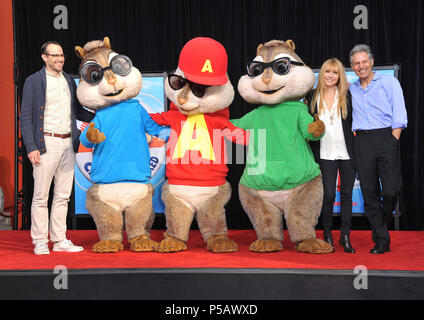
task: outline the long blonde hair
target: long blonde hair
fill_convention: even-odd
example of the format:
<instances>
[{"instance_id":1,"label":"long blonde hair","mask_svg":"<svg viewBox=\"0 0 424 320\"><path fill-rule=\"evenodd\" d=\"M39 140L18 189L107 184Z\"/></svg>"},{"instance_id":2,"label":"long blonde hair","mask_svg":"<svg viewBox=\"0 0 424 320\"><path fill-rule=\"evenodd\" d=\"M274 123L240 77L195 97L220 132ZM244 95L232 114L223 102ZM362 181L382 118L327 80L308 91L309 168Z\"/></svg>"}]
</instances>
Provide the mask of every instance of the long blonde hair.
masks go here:
<instances>
[{"instance_id":1,"label":"long blonde hair","mask_svg":"<svg viewBox=\"0 0 424 320\"><path fill-rule=\"evenodd\" d=\"M345 70L341 62L336 58L332 58L325 61L322 66L319 73L317 86L314 94L312 100L311 109L314 114L318 100L318 96L320 98L318 106L318 114L320 115L324 107L324 93L326 88L327 88L324 82L324 75L327 70L337 70L339 76L339 80L336 86L338 90L337 114L340 115L340 109L342 114L343 119L346 119L348 111L347 110L346 95L348 88L348 83L346 75Z\"/></svg>"}]
</instances>

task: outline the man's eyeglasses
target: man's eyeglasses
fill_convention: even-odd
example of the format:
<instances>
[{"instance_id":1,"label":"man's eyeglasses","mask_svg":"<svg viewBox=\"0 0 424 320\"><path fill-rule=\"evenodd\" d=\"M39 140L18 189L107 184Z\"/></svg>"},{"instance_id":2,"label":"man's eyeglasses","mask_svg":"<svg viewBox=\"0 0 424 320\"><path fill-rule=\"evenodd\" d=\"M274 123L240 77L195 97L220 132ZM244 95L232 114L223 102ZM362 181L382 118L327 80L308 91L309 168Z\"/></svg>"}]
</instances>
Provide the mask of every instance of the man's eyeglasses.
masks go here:
<instances>
[{"instance_id":1,"label":"man's eyeglasses","mask_svg":"<svg viewBox=\"0 0 424 320\"><path fill-rule=\"evenodd\" d=\"M287 57L283 57L268 63L257 61L251 61L247 63L247 72L250 77L256 77L263 73L266 68L271 67L276 74L282 75L287 74L290 70L291 64L299 66L303 66L305 64L300 62L294 61Z\"/></svg>"},{"instance_id":2,"label":"man's eyeglasses","mask_svg":"<svg viewBox=\"0 0 424 320\"><path fill-rule=\"evenodd\" d=\"M211 86L199 84L193 82L178 75L174 74L168 74L168 82L171 88L175 90L179 90L181 89L188 83L191 90L194 95L199 98L204 96L207 88Z\"/></svg>"},{"instance_id":3,"label":"man's eyeglasses","mask_svg":"<svg viewBox=\"0 0 424 320\"><path fill-rule=\"evenodd\" d=\"M98 64L94 62L88 62L81 68L80 73L80 77L86 82L93 85L99 83L103 78L104 72L108 70L112 70L116 75L124 76L128 75L131 71L132 67L132 62L129 57L122 55L118 55L113 57L108 67L103 68Z\"/></svg>"},{"instance_id":4,"label":"man's eyeglasses","mask_svg":"<svg viewBox=\"0 0 424 320\"><path fill-rule=\"evenodd\" d=\"M54 58L65 58L65 55L63 54L56 54L42 53L48 56L52 56Z\"/></svg>"}]
</instances>

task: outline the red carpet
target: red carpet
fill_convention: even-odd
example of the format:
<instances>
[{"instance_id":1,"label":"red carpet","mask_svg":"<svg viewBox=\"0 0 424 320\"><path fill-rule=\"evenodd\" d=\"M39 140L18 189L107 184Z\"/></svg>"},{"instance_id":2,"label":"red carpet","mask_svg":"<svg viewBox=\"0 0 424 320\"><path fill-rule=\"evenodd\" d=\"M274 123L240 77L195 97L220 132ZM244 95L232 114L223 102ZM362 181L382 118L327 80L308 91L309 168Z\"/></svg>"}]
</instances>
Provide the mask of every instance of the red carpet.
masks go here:
<instances>
[{"instance_id":1,"label":"red carpet","mask_svg":"<svg viewBox=\"0 0 424 320\"><path fill-rule=\"evenodd\" d=\"M217 254L207 251L198 231L191 231L187 251L167 254L157 253L136 253L129 251L127 246L125 250L115 254L97 254L91 252L91 247L98 239L97 232L93 230L70 230L66 236L76 244L81 245L87 250L80 253L67 253L51 251L50 255L38 256L34 255L29 231L0 231L0 270L49 269L53 269L60 264L70 269L113 268L283 268L306 269L345 269L352 270L358 265L364 265L370 270L391 270L424 271L424 232L414 232L392 231L391 235L392 239L391 252L381 255L368 254L373 245L370 231L351 231L351 242L358 253L350 254L342 252L338 244L334 254L315 255L299 253L294 250L294 244L290 242L287 230L285 232L284 248L282 252L261 254L248 251L249 244L256 239L254 231L250 230L233 230L229 232L230 237L238 243L240 251L235 253ZM163 231L153 230L152 239L161 241ZM332 234L338 243L339 232L337 231ZM322 238L322 231L317 231L318 237Z\"/></svg>"}]
</instances>

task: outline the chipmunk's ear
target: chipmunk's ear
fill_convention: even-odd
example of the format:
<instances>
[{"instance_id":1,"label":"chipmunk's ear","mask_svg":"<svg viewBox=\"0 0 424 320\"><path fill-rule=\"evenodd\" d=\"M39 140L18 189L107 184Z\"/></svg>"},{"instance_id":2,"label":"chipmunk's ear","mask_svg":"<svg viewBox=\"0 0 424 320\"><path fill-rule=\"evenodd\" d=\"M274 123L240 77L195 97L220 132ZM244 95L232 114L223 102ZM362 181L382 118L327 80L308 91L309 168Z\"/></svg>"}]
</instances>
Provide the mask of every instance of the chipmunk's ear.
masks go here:
<instances>
[{"instance_id":1,"label":"chipmunk's ear","mask_svg":"<svg viewBox=\"0 0 424 320\"><path fill-rule=\"evenodd\" d=\"M86 53L84 49L81 47L80 46L76 46L75 49L75 50L77 57L80 57L78 58L83 59Z\"/></svg>"},{"instance_id":2,"label":"chipmunk's ear","mask_svg":"<svg viewBox=\"0 0 424 320\"><path fill-rule=\"evenodd\" d=\"M263 47L264 45L263 44L259 44L256 50L256 55L260 55L260 51Z\"/></svg>"},{"instance_id":3,"label":"chipmunk's ear","mask_svg":"<svg viewBox=\"0 0 424 320\"><path fill-rule=\"evenodd\" d=\"M103 41L104 47L111 49L110 39L108 37L104 37Z\"/></svg>"},{"instance_id":4,"label":"chipmunk's ear","mask_svg":"<svg viewBox=\"0 0 424 320\"><path fill-rule=\"evenodd\" d=\"M289 39L289 41L288 39L285 43L290 49L294 51L295 49L295 45L294 41Z\"/></svg>"}]
</instances>

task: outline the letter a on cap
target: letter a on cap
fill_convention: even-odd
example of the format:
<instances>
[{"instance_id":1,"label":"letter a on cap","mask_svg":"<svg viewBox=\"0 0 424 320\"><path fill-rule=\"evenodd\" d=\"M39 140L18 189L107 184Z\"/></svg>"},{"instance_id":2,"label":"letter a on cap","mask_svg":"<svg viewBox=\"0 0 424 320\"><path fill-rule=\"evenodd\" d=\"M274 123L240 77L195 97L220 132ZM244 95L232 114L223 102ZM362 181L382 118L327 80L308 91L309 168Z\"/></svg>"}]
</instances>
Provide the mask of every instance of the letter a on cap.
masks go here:
<instances>
[{"instance_id":1,"label":"letter a on cap","mask_svg":"<svg viewBox=\"0 0 424 320\"><path fill-rule=\"evenodd\" d=\"M208 58L205 62L201 71L202 73L204 72L208 72L213 73L212 64L211 66L211 62Z\"/></svg>"},{"instance_id":2,"label":"letter a on cap","mask_svg":"<svg viewBox=\"0 0 424 320\"><path fill-rule=\"evenodd\" d=\"M200 84L213 86L226 84L228 80L227 71L228 59L226 51L222 44L211 38L197 37L187 42L181 51L178 64L179 68L183 71L186 78L191 81Z\"/></svg>"}]
</instances>

